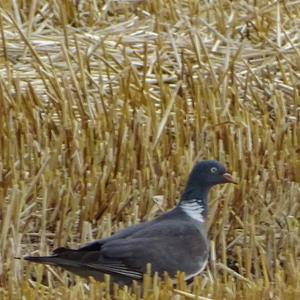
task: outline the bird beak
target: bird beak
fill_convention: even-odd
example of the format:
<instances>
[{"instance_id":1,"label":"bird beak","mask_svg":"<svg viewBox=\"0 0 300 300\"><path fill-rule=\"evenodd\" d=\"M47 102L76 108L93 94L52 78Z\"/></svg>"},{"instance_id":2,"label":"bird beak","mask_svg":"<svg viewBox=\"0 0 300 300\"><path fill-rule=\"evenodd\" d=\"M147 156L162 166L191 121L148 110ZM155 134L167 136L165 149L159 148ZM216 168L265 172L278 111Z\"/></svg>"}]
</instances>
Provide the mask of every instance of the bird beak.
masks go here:
<instances>
[{"instance_id":1,"label":"bird beak","mask_svg":"<svg viewBox=\"0 0 300 300\"><path fill-rule=\"evenodd\" d=\"M226 182L237 184L237 183L234 179L231 174L226 172L226 173L223 174L223 178L225 178Z\"/></svg>"}]
</instances>

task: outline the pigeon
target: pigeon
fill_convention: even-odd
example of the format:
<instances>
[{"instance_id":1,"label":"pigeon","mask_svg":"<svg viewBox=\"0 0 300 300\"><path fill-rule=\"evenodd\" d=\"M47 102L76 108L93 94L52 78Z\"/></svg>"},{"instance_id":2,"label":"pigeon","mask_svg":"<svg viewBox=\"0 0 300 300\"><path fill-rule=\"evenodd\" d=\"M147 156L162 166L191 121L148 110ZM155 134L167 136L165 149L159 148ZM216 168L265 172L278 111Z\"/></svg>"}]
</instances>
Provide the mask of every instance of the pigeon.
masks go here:
<instances>
[{"instance_id":1,"label":"pigeon","mask_svg":"<svg viewBox=\"0 0 300 300\"><path fill-rule=\"evenodd\" d=\"M105 274L109 274L113 282L123 285L129 285L134 281L143 281L143 275L147 270L147 266L150 262L152 274L156 272L161 277L166 271L171 278L175 278L177 272L184 272L185 280L189 281L204 270L208 261L209 251L206 223L208 215L208 192L213 185L228 183L236 183L232 176L220 162L213 160L203 160L195 164L188 178L186 186L176 207L162 214L155 219L126 228L117 232L111 236L103 239L94 241L77 249L61 247L54 250L52 256L27 256L23 258L31 262L57 266L83 277L93 277L97 280L102 281Z\"/></svg>"}]
</instances>

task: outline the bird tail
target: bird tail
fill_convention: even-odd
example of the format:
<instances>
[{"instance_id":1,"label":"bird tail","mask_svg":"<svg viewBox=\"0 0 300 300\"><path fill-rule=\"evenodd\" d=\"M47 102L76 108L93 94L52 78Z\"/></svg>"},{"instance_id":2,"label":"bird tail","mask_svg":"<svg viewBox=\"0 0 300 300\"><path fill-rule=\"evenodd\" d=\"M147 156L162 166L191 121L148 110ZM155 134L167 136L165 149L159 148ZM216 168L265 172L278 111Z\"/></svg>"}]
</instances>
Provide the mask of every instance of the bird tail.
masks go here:
<instances>
[{"instance_id":1,"label":"bird tail","mask_svg":"<svg viewBox=\"0 0 300 300\"><path fill-rule=\"evenodd\" d=\"M23 259L31 262L44 264L53 265L57 265L59 264L59 260L62 260L56 255L52 255L54 256L27 256Z\"/></svg>"},{"instance_id":2,"label":"bird tail","mask_svg":"<svg viewBox=\"0 0 300 300\"><path fill-rule=\"evenodd\" d=\"M53 255L47 256L28 256L24 257L24 259L31 262L50 265L54 265L64 267L64 266L77 267L80 263L73 258L77 258L71 256L77 256L78 251L77 250L69 249L61 247L54 250Z\"/></svg>"},{"instance_id":3,"label":"bird tail","mask_svg":"<svg viewBox=\"0 0 300 300\"><path fill-rule=\"evenodd\" d=\"M50 265L57 266L62 268L75 274L83 277L87 277L92 276L98 280L103 280L103 272L102 272L81 264L80 259L83 254L76 250L59 248L55 250L53 255L49 256L27 256L23 258L26 260L35 263Z\"/></svg>"}]
</instances>

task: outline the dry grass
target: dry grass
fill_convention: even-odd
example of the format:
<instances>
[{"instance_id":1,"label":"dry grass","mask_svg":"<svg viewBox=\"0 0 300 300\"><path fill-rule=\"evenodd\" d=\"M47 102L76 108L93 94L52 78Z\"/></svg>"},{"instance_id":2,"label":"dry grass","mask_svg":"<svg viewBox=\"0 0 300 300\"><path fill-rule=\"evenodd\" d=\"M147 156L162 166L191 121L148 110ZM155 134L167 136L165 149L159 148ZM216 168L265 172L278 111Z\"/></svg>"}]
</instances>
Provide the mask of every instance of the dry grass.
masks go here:
<instances>
[{"instance_id":1,"label":"dry grass","mask_svg":"<svg viewBox=\"0 0 300 300\"><path fill-rule=\"evenodd\" d=\"M194 299L199 296L215 299L300 299L300 87L300 36L299 31L300 1L220 1L177 0L104 1L13 0L0 2L0 281L0 299L95 299L137 299L134 290L116 289L109 294L108 283L86 282L54 268L32 265L13 258L27 254L49 254L54 247L65 245L72 246L109 235L119 228L151 218L161 211L174 206L184 185L187 174L195 160L212 158L221 160L231 167L241 182L237 187L227 186L216 188L211 195L209 226L212 252L209 268L188 287L179 276L175 291L167 278L162 281L145 277L144 299Z\"/></svg>"}]
</instances>

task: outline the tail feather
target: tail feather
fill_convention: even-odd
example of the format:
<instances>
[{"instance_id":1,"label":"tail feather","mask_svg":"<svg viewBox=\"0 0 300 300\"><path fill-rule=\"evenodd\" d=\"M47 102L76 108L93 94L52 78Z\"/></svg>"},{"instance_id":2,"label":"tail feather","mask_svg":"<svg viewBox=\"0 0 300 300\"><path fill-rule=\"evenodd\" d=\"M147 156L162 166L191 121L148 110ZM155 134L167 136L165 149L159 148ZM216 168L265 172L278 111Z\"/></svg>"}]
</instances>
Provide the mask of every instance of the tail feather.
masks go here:
<instances>
[{"instance_id":1,"label":"tail feather","mask_svg":"<svg viewBox=\"0 0 300 300\"><path fill-rule=\"evenodd\" d=\"M57 255L52 255L54 256L28 256L24 257L25 260L36 263L46 264L57 265L57 261L58 259Z\"/></svg>"},{"instance_id":2,"label":"tail feather","mask_svg":"<svg viewBox=\"0 0 300 300\"><path fill-rule=\"evenodd\" d=\"M112 275L117 282L121 284L130 284L133 279L141 279L134 277L130 276L130 271L128 276L124 274L124 268L121 264L120 270L110 268L111 262L115 268L116 267L123 262L107 261L107 259L104 259L103 264L99 260L99 253L96 251L87 252L75 250L73 249L59 248L55 250L53 255L49 256L27 256L23 258L26 260L35 263L57 266L62 268L73 273L86 278L91 276L100 281L104 280L104 273Z\"/></svg>"},{"instance_id":3,"label":"tail feather","mask_svg":"<svg viewBox=\"0 0 300 300\"><path fill-rule=\"evenodd\" d=\"M51 265L60 266L62 267L67 266L72 267L76 267L79 265L78 262L69 260L64 258L62 258L57 255L53 255L51 256L28 256L24 257L25 260L36 263Z\"/></svg>"}]
</instances>

